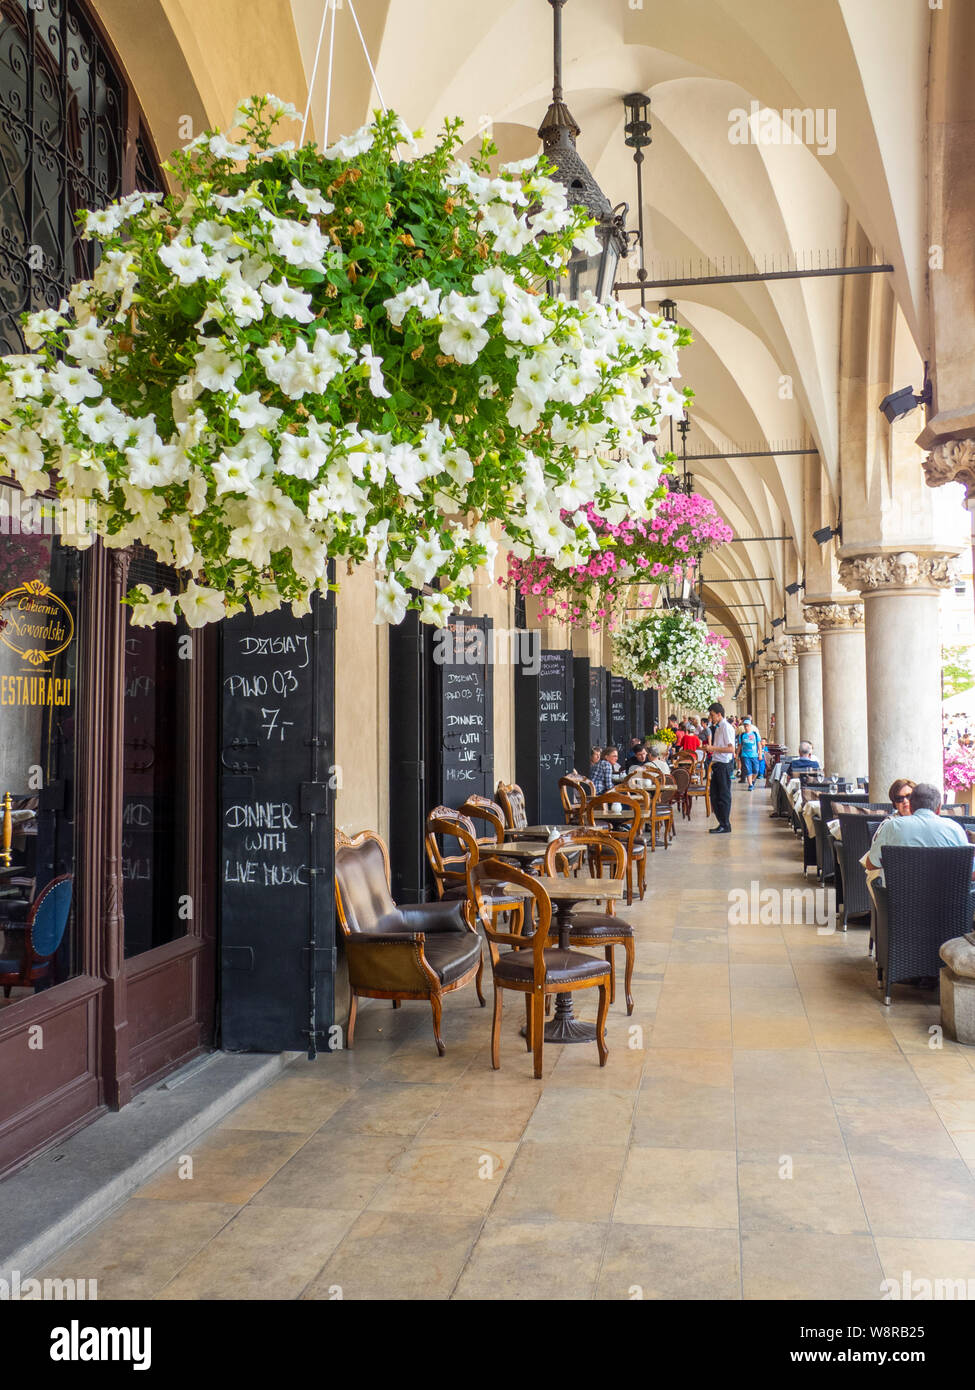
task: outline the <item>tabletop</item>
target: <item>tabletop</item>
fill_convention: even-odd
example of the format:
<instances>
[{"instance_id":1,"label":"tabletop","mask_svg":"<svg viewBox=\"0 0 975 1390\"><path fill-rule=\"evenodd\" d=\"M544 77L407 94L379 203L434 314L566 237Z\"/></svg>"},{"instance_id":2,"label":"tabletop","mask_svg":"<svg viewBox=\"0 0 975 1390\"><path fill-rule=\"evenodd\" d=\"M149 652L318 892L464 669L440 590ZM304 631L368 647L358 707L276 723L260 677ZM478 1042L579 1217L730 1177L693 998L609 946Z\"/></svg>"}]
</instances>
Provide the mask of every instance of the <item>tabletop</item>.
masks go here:
<instances>
[{"instance_id":1,"label":"tabletop","mask_svg":"<svg viewBox=\"0 0 975 1390\"><path fill-rule=\"evenodd\" d=\"M530 860L543 857L548 847L548 840L538 840L512 841L504 845L485 847L481 852L481 857L485 860L492 857L498 857Z\"/></svg>"},{"instance_id":2,"label":"tabletop","mask_svg":"<svg viewBox=\"0 0 975 1390\"><path fill-rule=\"evenodd\" d=\"M557 877L539 876L535 881L543 887L553 901L582 902L623 898L625 886L623 879L585 877Z\"/></svg>"}]
</instances>

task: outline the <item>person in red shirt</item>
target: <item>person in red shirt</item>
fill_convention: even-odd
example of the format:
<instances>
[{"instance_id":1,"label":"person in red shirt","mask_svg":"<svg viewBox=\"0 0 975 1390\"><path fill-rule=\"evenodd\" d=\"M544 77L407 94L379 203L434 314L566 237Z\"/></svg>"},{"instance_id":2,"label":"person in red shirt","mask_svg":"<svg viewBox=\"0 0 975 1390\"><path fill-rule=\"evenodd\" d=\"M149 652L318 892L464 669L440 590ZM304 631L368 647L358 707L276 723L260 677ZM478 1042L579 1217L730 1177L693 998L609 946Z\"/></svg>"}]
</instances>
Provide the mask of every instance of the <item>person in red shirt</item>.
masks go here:
<instances>
[{"instance_id":1,"label":"person in red shirt","mask_svg":"<svg viewBox=\"0 0 975 1390\"><path fill-rule=\"evenodd\" d=\"M702 746L701 739L692 731L687 731L683 736L680 745L681 750L685 752L692 752L696 753Z\"/></svg>"}]
</instances>

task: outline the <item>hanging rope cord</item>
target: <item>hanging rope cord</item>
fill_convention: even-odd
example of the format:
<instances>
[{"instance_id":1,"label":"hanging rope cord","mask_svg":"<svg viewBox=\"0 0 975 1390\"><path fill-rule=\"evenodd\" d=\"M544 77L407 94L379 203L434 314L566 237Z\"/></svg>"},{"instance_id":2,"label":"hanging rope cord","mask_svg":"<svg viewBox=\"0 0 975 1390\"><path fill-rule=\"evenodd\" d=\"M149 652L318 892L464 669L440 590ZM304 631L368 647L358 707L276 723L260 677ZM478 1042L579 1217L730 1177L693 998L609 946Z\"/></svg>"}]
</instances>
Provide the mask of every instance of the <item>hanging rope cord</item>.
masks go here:
<instances>
[{"instance_id":1,"label":"hanging rope cord","mask_svg":"<svg viewBox=\"0 0 975 1390\"><path fill-rule=\"evenodd\" d=\"M323 149L327 147L332 93L337 0L324 0L324 5L308 92L299 146L304 144L324 41L325 31L329 13L331 17L327 74L324 130L321 145ZM379 82L360 25L353 0L344 0L348 5L369 71L384 114L387 109Z\"/></svg>"}]
</instances>

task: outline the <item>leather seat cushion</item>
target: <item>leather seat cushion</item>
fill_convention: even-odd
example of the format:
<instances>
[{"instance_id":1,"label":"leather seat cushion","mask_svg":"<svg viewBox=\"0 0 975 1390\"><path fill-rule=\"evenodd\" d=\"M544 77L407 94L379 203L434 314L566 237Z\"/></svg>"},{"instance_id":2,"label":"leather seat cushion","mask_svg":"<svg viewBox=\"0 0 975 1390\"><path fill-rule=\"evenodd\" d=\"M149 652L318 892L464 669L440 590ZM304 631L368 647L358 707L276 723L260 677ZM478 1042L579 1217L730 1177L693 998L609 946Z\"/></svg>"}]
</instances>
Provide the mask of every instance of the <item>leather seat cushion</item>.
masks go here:
<instances>
[{"instance_id":1,"label":"leather seat cushion","mask_svg":"<svg viewBox=\"0 0 975 1390\"><path fill-rule=\"evenodd\" d=\"M425 960L435 970L443 985L449 984L464 974L477 963L481 953L481 939L472 932L457 933L441 933L427 937L423 946Z\"/></svg>"},{"instance_id":2,"label":"leather seat cushion","mask_svg":"<svg viewBox=\"0 0 975 1390\"><path fill-rule=\"evenodd\" d=\"M633 938L633 927L620 917L598 912L574 912L571 918L570 940L580 937L602 936L624 938Z\"/></svg>"},{"instance_id":3,"label":"leather seat cushion","mask_svg":"<svg viewBox=\"0 0 975 1390\"><path fill-rule=\"evenodd\" d=\"M609 974L609 963L574 950L563 950L559 948L547 948L544 953L548 983L568 983L586 979L596 980ZM530 982L533 977L533 953L530 948L518 951L510 951L501 956L495 968L495 974L498 979L516 982Z\"/></svg>"}]
</instances>

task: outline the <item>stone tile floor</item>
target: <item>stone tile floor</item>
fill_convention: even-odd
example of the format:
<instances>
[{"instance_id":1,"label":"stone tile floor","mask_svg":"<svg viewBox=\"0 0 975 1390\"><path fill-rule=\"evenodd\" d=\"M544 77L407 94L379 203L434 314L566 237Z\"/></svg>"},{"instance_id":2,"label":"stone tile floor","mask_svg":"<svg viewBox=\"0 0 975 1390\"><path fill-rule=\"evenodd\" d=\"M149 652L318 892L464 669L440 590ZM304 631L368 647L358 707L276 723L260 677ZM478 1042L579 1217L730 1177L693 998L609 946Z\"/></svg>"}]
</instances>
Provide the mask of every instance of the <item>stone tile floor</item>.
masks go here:
<instances>
[{"instance_id":1,"label":"stone tile floor","mask_svg":"<svg viewBox=\"0 0 975 1390\"><path fill-rule=\"evenodd\" d=\"M631 1299L879 1299L885 1278L975 1279L975 1052L930 1033L940 1019L936 996L897 986L889 1011L880 1002L864 930L824 935L815 924L729 924L729 889L801 887L800 847L784 824L767 819L767 795L736 790L732 837L709 837L700 805L668 851L652 856L645 902L624 910L638 929L634 1015L627 1019L620 990L608 1024L609 1063L600 1070L594 1046L547 1047L544 1080L535 1082L519 1029L524 1017L520 1000L507 996L500 1072L489 1066L490 1009L480 1010L472 988L448 997L444 1021L447 1055L437 1058L426 1005L371 1005L361 1013L355 1049L292 1063L283 1077L233 1112L193 1150L191 1167L172 1163L108 1218L37 1273L97 1279L102 1299Z\"/></svg>"}]
</instances>

